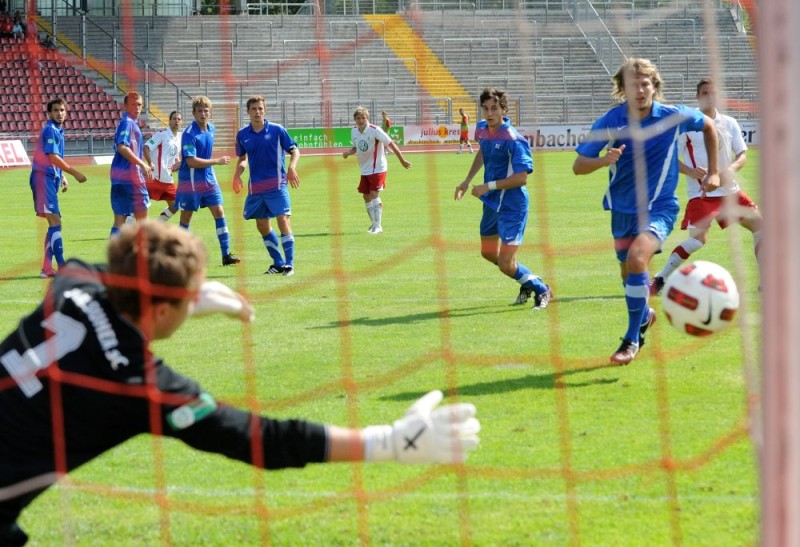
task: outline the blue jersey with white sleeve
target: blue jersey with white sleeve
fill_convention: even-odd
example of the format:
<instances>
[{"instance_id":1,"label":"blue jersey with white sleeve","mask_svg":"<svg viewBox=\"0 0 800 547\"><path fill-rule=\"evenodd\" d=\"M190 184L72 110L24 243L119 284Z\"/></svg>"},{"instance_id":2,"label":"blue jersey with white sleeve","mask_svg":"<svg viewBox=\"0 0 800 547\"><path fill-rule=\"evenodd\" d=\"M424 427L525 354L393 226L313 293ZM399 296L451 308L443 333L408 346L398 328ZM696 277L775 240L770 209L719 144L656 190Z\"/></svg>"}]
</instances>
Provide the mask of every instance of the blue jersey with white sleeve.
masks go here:
<instances>
[{"instance_id":1,"label":"blue jersey with white sleeve","mask_svg":"<svg viewBox=\"0 0 800 547\"><path fill-rule=\"evenodd\" d=\"M479 143L483 158L484 168L484 183L494 180L504 179L516 173L524 172L533 173L533 162L528 141L512 126L509 119L504 117L503 122L498 128L491 130L486 121L482 120L476 124L475 138ZM489 191L479 198L494 211L527 211L529 200L527 189L523 186L517 188Z\"/></svg>"},{"instance_id":2,"label":"blue jersey with white sleeve","mask_svg":"<svg viewBox=\"0 0 800 547\"><path fill-rule=\"evenodd\" d=\"M62 177L61 169L54 166L49 158L49 154L56 154L63 159L64 151L64 131L62 126L50 119L44 126L41 132L32 163L32 171L45 174L49 178L54 178L60 185Z\"/></svg>"},{"instance_id":3,"label":"blue jersey with white sleeve","mask_svg":"<svg viewBox=\"0 0 800 547\"><path fill-rule=\"evenodd\" d=\"M239 130L236 137L236 154L240 157L246 154L249 168L249 176L248 193L252 195L270 192L285 187L287 183L285 160L285 155L298 147L297 143L292 139L284 127L265 120L265 127L256 133L250 123Z\"/></svg>"},{"instance_id":4,"label":"blue jersey with white sleeve","mask_svg":"<svg viewBox=\"0 0 800 547\"><path fill-rule=\"evenodd\" d=\"M195 121L183 131L181 138L181 149L182 159L178 174L178 192L192 191L197 192L203 192L214 190L218 185L213 167L197 168L190 168L186 159L193 157L210 160L212 157L214 140L215 126L209 121L204 132Z\"/></svg>"},{"instance_id":5,"label":"blue jersey with white sleeve","mask_svg":"<svg viewBox=\"0 0 800 547\"><path fill-rule=\"evenodd\" d=\"M118 151L118 146L123 145L129 147L138 158L142 157L143 138L137 120L129 116L128 112L124 112L115 132L114 141L114 154L111 165L111 185L133 183L141 185L145 184L143 175L139 166L132 163Z\"/></svg>"},{"instance_id":6,"label":"blue jersey with white sleeve","mask_svg":"<svg viewBox=\"0 0 800 547\"><path fill-rule=\"evenodd\" d=\"M609 186L603 200L604 209L630 214L638 213L636 190L635 154L643 154L646 173L648 210L664 207L678 207L678 201L675 190L679 181L679 135L688 131L702 131L704 124L704 114L698 110L682 105L666 105L653 100L651 114L640 121L641 130L646 133L645 140L638 139L634 142L629 122L627 102L612 108L593 124L590 136L577 147L577 153L583 156L596 158L604 148L618 148L625 144L625 149L617 162L609 167Z\"/></svg>"}]
</instances>

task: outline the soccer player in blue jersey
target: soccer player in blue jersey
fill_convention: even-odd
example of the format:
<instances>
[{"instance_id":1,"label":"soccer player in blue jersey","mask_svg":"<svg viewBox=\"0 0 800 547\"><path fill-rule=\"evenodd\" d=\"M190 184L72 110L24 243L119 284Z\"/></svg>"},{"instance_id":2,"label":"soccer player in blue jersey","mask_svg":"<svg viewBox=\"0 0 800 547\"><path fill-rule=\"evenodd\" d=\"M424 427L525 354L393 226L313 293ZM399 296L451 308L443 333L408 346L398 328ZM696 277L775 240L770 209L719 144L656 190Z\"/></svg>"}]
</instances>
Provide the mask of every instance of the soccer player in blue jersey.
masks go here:
<instances>
[{"instance_id":1,"label":"soccer player in blue jersey","mask_svg":"<svg viewBox=\"0 0 800 547\"><path fill-rule=\"evenodd\" d=\"M607 166L609 170L609 186L603 200L604 209L611 211L611 228L624 287L628 318L628 327L620 346L610 357L610 363L625 365L633 360L644 343L644 333L655 322L656 312L647 305L649 293L648 266L653 255L658 252L672 230L680 208L675 190L679 179L678 152L679 135L688 131L702 131L706 148L709 152L708 175L703 182L704 190L710 191L719 187L717 160L717 132L713 120L698 110L682 105L662 105L662 81L656 66L650 60L630 58L619 69L613 78L614 86L612 95L623 103L609 110L594 123L589 138L577 147L578 156L573 165L575 175L589 174ZM599 153L607 148L605 155Z\"/></svg>"},{"instance_id":2,"label":"soccer player in blue jersey","mask_svg":"<svg viewBox=\"0 0 800 547\"><path fill-rule=\"evenodd\" d=\"M142 110L143 102L141 95L136 92L128 92L123 101L125 110L115 132L114 141L115 152L111 165L111 190L110 197L114 220L111 232L112 236L118 233L120 228L131 214L138 220L146 219L150 201L145 181L152 179L152 169L142 158L143 137L138 124L138 118Z\"/></svg>"},{"instance_id":3,"label":"soccer player in blue jersey","mask_svg":"<svg viewBox=\"0 0 800 547\"><path fill-rule=\"evenodd\" d=\"M230 236L223 210L223 197L213 167L215 165L226 165L230 163L230 156L212 157L214 140L215 126L210 122L212 103L207 97L199 96L193 100L192 107L195 120L184 131L181 138L181 163L178 173L178 186L176 194L176 202L181 211L180 226L188 230L194 212L204 207L208 208L215 220L217 235L222 255L222 266L238 264L241 260L230 252Z\"/></svg>"},{"instance_id":4,"label":"soccer player in blue jersey","mask_svg":"<svg viewBox=\"0 0 800 547\"><path fill-rule=\"evenodd\" d=\"M479 97L484 119L476 125L475 138L479 143L479 149L465 180L456 187L455 200L461 200L475 175L484 167L484 184L473 185L471 194L483 202L483 214L480 225L481 253L485 259L497 265L502 272L520 283L520 289L515 304L525 304L533 294L536 309L545 309L553 298L553 294L548 285L515 258L522 243L528 215L529 196L525 187L528 174L533 171L533 163L529 143L511 124L507 116L507 97L504 91L493 88L485 88Z\"/></svg>"},{"instance_id":5,"label":"soccer player in blue jersey","mask_svg":"<svg viewBox=\"0 0 800 547\"><path fill-rule=\"evenodd\" d=\"M273 263L264 274L281 274L287 276L294 274L294 238L290 222L291 206L287 183L297 189L301 183L296 169L300 154L297 143L291 138L285 128L266 119L266 106L263 97L253 96L245 103L251 123L238 131L236 139L236 153L238 157L233 179L233 191L238 194L243 186L241 179L245 164L249 165L248 195L245 201L243 215L246 220L255 219L257 228ZM281 235L280 240L284 255L280 251L278 238L270 224L270 218L276 218ZM287 152L291 156L288 168L284 167Z\"/></svg>"},{"instance_id":6,"label":"soccer player in blue jersey","mask_svg":"<svg viewBox=\"0 0 800 547\"><path fill-rule=\"evenodd\" d=\"M52 264L54 258L59 269L64 263L63 246L61 232L61 214L58 201L58 191L67 192L68 183L64 173L68 173L81 183L87 180L83 174L69 165L63 158L64 152L64 131L62 125L66 118L67 105L65 100L57 98L48 102L47 109L49 119L42 129L33 160L30 178L30 184L33 196L36 215L47 219L48 228L44 243L44 257L40 277L52 277L56 274Z\"/></svg>"}]
</instances>

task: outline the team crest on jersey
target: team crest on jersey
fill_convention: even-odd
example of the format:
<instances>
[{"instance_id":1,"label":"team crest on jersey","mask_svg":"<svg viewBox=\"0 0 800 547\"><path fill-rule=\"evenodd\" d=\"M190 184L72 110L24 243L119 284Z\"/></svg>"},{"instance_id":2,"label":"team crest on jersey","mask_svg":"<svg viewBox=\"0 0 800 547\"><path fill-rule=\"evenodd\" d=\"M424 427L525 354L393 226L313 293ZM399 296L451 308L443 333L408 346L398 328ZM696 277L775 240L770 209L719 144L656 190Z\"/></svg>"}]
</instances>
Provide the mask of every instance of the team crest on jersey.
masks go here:
<instances>
[{"instance_id":1,"label":"team crest on jersey","mask_svg":"<svg viewBox=\"0 0 800 547\"><path fill-rule=\"evenodd\" d=\"M359 140L358 142L358 146L359 150L363 152L367 150L368 149L368 145L367 141L363 140Z\"/></svg>"}]
</instances>

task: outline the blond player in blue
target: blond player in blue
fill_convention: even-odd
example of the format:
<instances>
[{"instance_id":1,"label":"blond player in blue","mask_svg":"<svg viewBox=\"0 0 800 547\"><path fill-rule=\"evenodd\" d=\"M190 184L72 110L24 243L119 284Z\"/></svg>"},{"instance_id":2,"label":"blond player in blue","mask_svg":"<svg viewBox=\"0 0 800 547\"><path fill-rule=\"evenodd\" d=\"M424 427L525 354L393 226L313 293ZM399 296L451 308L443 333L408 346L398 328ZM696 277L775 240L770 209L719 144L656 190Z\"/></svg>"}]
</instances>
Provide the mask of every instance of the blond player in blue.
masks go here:
<instances>
[{"instance_id":1,"label":"blond player in blue","mask_svg":"<svg viewBox=\"0 0 800 547\"><path fill-rule=\"evenodd\" d=\"M533 171L533 162L528 141L511 125L507 116L507 97L504 91L493 88L485 88L479 97L484 119L476 125L475 138L480 144L466 179L456 187L455 199L460 200L466 193L472 180L483 166L484 170L484 184L473 185L471 194L483 202L483 213L480 225L481 251L483 258L498 266L502 273L518 282L520 286L518 297L514 303L521 306L534 296L534 309L545 309L554 297L549 286L523 264L517 262L517 253L522 242L527 221L529 198L526 188L528 174Z\"/></svg>"},{"instance_id":2,"label":"blond player in blue","mask_svg":"<svg viewBox=\"0 0 800 547\"><path fill-rule=\"evenodd\" d=\"M704 190L710 191L719 187L717 160L717 132L713 121L701 112L683 105L662 105L662 80L655 65L647 59L631 58L621 65L613 79L614 84L613 97L625 102L609 110L594 123L590 137L577 147L578 156L573 165L575 175L585 175L607 167L609 184L603 200L604 209L611 211L611 228L625 292L628 320L627 330L618 349L610 357L610 363L624 365L633 361L644 342L644 334L655 321L655 311L647 305L649 290L648 268L652 256L657 253L672 230L680 208L676 194L676 187L679 179L678 146L680 135L688 131L702 131L706 147L709 151L708 175L703 182Z\"/></svg>"},{"instance_id":3,"label":"blond player in blue","mask_svg":"<svg viewBox=\"0 0 800 547\"><path fill-rule=\"evenodd\" d=\"M233 191L238 194L243 186L241 178L247 163L249 167L248 193L243 212L245 220L255 219L257 228L273 262L264 274L289 276L294 274L294 237L290 223L291 204L286 182L294 188L299 188L300 180L296 170L300 155L298 146L283 126L269 122L266 118L266 105L263 97L255 96L246 101L246 108L251 121L236 134L236 153L238 157L233 179ZM280 240L284 255L280 251L278 238L270 224L270 218L276 218L281 235ZM285 156L288 152L291 158L288 168L285 167Z\"/></svg>"},{"instance_id":4,"label":"blond player in blue","mask_svg":"<svg viewBox=\"0 0 800 547\"><path fill-rule=\"evenodd\" d=\"M44 257L40 277L52 277L56 274L52 263L54 258L59 268L64 264L63 245L61 234L61 214L58 201L58 191L67 192L68 183L64 173L68 173L81 183L87 180L83 174L69 165L63 158L64 152L64 131L62 125L66 118L67 105L65 100L58 98L48 102L47 109L49 119L42 130L33 160L30 181L36 215L46 219L49 225L44 244Z\"/></svg>"},{"instance_id":5,"label":"blond player in blue","mask_svg":"<svg viewBox=\"0 0 800 547\"><path fill-rule=\"evenodd\" d=\"M207 207L215 221L216 232L222 256L222 266L237 265L242 260L230 251L230 235L224 214L223 197L213 167L217 165L226 165L230 163L230 156L213 157L215 125L210 121L212 105L211 100L204 96L198 96L193 99L192 108L194 120L183 132L181 138L181 163L178 173L178 184L175 202L181 211L180 226L188 230L194 212Z\"/></svg>"}]
</instances>

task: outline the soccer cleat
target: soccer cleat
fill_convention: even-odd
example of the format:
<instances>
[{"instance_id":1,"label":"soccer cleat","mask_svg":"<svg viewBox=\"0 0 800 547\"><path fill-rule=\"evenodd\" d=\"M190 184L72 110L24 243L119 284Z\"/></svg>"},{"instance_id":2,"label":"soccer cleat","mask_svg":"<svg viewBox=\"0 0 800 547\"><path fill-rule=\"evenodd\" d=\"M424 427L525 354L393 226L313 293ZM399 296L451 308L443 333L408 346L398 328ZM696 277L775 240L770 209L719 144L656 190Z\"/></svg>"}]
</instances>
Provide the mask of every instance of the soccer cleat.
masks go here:
<instances>
[{"instance_id":1,"label":"soccer cleat","mask_svg":"<svg viewBox=\"0 0 800 547\"><path fill-rule=\"evenodd\" d=\"M367 233L372 234L379 234L383 232L382 227L379 225L373 225L368 229Z\"/></svg>"},{"instance_id":2,"label":"soccer cleat","mask_svg":"<svg viewBox=\"0 0 800 547\"><path fill-rule=\"evenodd\" d=\"M615 353L610 356L610 364L627 365L634 359L637 354L640 346L628 339L623 339L621 344Z\"/></svg>"},{"instance_id":3,"label":"soccer cleat","mask_svg":"<svg viewBox=\"0 0 800 547\"><path fill-rule=\"evenodd\" d=\"M285 265L282 270L282 275L286 276L290 276L294 275L294 270L293 266L289 265Z\"/></svg>"},{"instance_id":4,"label":"soccer cleat","mask_svg":"<svg viewBox=\"0 0 800 547\"><path fill-rule=\"evenodd\" d=\"M530 298L533 292L533 289L528 288L524 286L520 286L519 294L514 303L514 305L521 305L526 303Z\"/></svg>"},{"instance_id":5,"label":"soccer cleat","mask_svg":"<svg viewBox=\"0 0 800 547\"><path fill-rule=\"evenodd\" d=\"M241 262L241 259L231 253L228 254L223 256L222 259L222 265L224 266L233 265L237 264Z\"/></svg>"},{"instance_id":6,"label":"soccer cleat","mask_svg":"<svg viewBox=\"0 0 800 547\"><path fill-rule=\"evenodd\" d=\"M44 279L45 278L50 278L55 277L56 273L55 270L49 269L47 270L42 270L40 273L39 277Z\"/></svg>"},{"instance_id":7,"label":"soccer cleat","mask_svg":"<svg viewBox=\"0 0 800 547\"><path fill-rule=\"evenodd\" d=\"M280 266L273 264L264 273L264 274L269 275L279 275L284 274L284 266Z\"/></svg>"},{"instance_id":8,"label":"soccer cleat","mask_svg":"<svg viewBox=\"0 0 800 547\"><path fill-rule=\"evenodd\" d=\"M372 234L376 233L375 232L375 225L373 224L368 228L367 233Z\"/></svg>"},{"instance_id":9,"label":"soccer cleat","mask_svg":"<svg viewBox=\"0 0 800 547\"><path fill-rule=\"evenodd\" d=\"M648 308L648 317L646 321L640 326L639 337L639 348L643 347L645 344L645 338L644 336L647 331L656 321L657 316L656 311L652 308Z\"/></svg>"},{"instance_id":10,"label":"soccer cleat","mask_svg":"<svg viewBox=\"0 0 800 547\"><path fill-rule=\"evenodd\" d=\"M655 296L660 295L663 289L665 282L664 278L660 276L655 276L652 280L649 287L650 295Z\"/></svg>"},{"instance_id":11,"label":"soccer cleat","mask_svg":"<svg viewBox=\"0 0 800 547\"><path fill-rule=\"evenodd\" d=\"M548 288L545 292L534 296L534 305L532 309L546 309L554 297L552 291Z\"/></svg>"}]
</instances>

